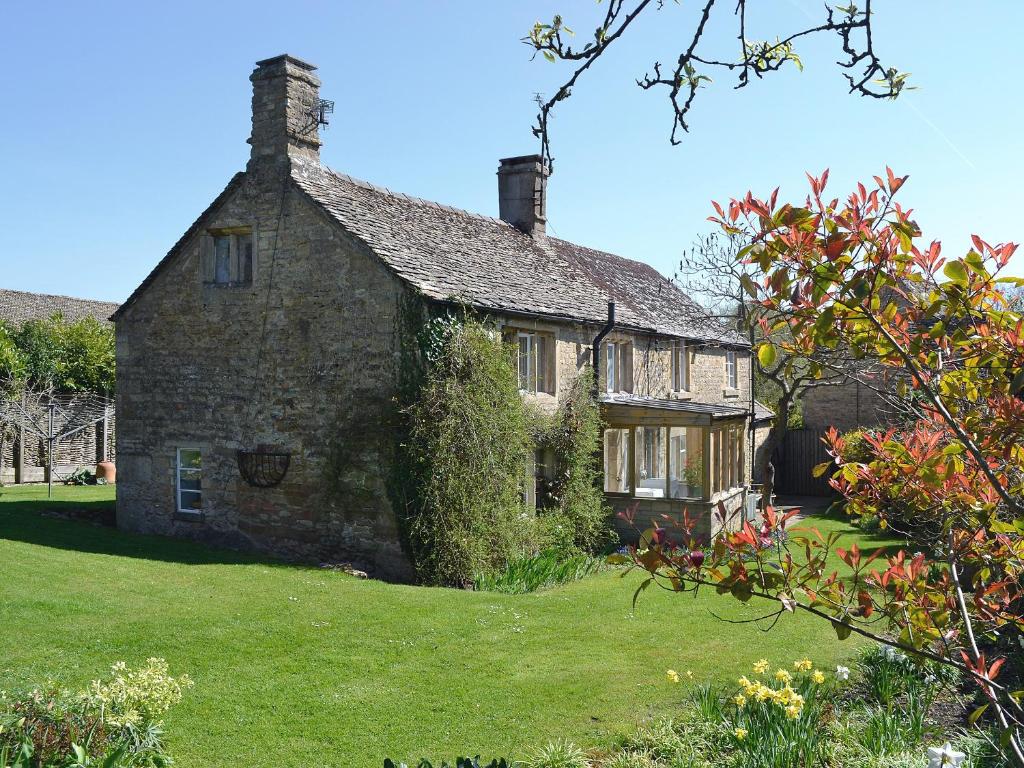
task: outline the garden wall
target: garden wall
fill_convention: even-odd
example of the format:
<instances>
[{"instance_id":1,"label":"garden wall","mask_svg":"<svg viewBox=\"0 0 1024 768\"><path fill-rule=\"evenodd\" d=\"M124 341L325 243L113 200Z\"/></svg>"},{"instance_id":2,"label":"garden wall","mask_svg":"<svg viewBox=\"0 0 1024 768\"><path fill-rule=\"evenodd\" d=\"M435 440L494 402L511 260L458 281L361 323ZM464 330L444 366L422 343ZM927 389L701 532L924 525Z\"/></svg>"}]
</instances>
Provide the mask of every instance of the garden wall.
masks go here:
<instances>
[{"instance_id":1,"label":"garden wall","mask_svg":"<svg viewBox=\"0 0 1024 768\"><path fill-rule=\"evenodd\" d=\"M54 463L55 481L61 480L80 468L94 469L97 462L104 459L115 461L115 419L112 415L108 422L105 454L103 449L102 424L95 425L58 442L55 450ZM0 454L0 483L7 484L18 482L44 482L46 478L46 441L26 432L24 451L17 439L6 441ZM23 454L23 470L19 478L16 471L16 463Z\"/></svg>"}]
</instances>

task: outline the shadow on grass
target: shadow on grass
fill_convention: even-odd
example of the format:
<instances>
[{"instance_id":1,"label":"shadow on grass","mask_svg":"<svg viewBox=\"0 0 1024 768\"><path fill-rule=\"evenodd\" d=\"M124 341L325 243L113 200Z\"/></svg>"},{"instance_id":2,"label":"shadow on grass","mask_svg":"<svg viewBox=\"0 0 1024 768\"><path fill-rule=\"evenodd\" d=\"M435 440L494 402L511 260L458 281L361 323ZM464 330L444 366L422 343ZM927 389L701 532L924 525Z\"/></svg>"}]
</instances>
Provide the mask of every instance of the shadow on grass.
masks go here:
<instances>
[{"instance_id":1,"label":"shadow on grass","mask_svg":"<svg viewBox=\"0 0 1024 768\"><path fill-rule=\"evenodd\" d=\"M113 527L114 500L109 499L67 498L26 498L0 493L0 538L45 547L89 553L179 563L189 565L230 564L260 564L285 567L308 567L273 559L164 536L128 533Z\"/></svg>"}]
</instances>

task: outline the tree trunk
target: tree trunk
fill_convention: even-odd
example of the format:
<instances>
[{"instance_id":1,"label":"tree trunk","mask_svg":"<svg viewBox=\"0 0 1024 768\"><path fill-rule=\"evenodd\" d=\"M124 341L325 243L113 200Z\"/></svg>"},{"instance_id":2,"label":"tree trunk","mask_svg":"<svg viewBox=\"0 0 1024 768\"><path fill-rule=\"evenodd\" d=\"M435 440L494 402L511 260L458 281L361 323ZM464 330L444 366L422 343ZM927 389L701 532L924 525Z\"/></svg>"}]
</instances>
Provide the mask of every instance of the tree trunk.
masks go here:
<instances>
[{"instance_id":1,"label":"tree trunk","mask_svg":"<svg viewBox=\"0 0 1024 768\"><path fill-rule=\"evenodd\" d=\"M775 471L768 471L768 464L772 462L773 468L776 453L781 447L788 430L788 424L789 416L793 406L794 394L784 389L776 407L776 414L762 449L758 464L758 474L765 479L762 489L763 504L768 504L774 492Z\"/></svg>"}]
</instances>

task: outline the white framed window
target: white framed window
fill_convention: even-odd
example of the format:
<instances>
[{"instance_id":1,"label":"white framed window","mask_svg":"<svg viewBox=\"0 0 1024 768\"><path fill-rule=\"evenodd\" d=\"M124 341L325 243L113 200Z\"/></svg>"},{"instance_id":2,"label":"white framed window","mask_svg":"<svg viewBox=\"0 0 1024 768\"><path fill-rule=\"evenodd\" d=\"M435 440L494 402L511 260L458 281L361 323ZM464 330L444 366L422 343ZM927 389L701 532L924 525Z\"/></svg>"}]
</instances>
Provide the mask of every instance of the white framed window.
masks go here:
<instances>
[{"instance_id":1,"label":"white framed window","mask_svg":"<svg viewBox=\"0 0 1024 768\"><path fill-rule=\"evenodd\" d=\"M198 514L202 512L202 457L200 449L178 448L176 454L176 508L179 513Z\"/></svg>"},{"instance_id":2,"label":"white framed window","mask_svg":"<svg viewBox=\"0 0 1024 768\"><path fill-rule=\"evenodd\" d=\"M605 342L605 352L603 358L603 362L605 369L605 385L607 393L632 392L632 343L619 341Z\"/></svg>"},{"instance_id":3,"label":"white framed window","mask_svg":"<svg viewBox=\"0 0 1024 768\"><path fill-rule=\"evenodd\" d=\"M635 484L634 496L646 498L664 498L667 490L665 468L666 450L665 446L666 436L666 427L637 426L634 430L636 445L634 453L636 464L634 472Z\"/></svg>"},{"instance_id":4,"label":"white framed window","mask_svg":"<svg viewBox=\"0 0 1024 768\"><path fill-rule=\"evenodd\" d=\"M541 392L554 393L553 359L554 340L545 334L530 332L517 332L519 389L524 392L534 393Z\"/></svg>"},{"instance_id":5,"label":"white framed window","mask_svg":"<svg viewBox=\"0 0 1024 768\"><path fill-rule=\"evenodd\" d=\"M669 497L674 498L702 498L704 489L703 439L704 431L703 427L669 427Z\"/></svg>"},{"instance_id":6,"label":"white framed window","mask_svg":"<svg viewBox=\"0 0 1024 768\"><path fill-rule=\"evenodd\" d=\"M690 366L688 345L684 340L676 343L673 349L673 390L679 392L688 392L690 388Z\"/></svg>"},{"instance_id":7,"label":"white framed window","mask_svg":"<svg viewBox=\"0 0 1024 768\"><path fill-rule=\"evenodd\" d=\"M254 237L250 228L237 228L211 229L204 243L203 267L205 283L229 286L251 285L253 279L254 259Z\"/></svg>"},{"instance_id":8,"label":"white framed window","mask_svg":"<svg viewBox=\"0 0 1024 768\"><path fill-rule=\"evenodd\" d=\"M737 353L733 350L727 350L725 354L725 362L726 384L727 388L734 389L738 389Z\"/></svg>"}]
</instances>

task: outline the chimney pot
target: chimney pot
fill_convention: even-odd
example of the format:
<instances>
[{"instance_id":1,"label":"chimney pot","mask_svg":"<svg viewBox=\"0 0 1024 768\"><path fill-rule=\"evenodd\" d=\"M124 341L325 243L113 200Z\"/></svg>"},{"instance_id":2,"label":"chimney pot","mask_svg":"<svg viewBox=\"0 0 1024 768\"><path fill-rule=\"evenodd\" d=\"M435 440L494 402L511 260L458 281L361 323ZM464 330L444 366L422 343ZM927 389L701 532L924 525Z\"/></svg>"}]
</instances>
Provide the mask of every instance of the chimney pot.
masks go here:
<instances>
[{"instance_id":1,"label":"chimney pot","mask_svg":"<svg viewBox=\"0 0 1024 768\"><path fill-rule=\"evenodd\" d=\"M532 236L544 236L546 229L546 187L549 170L540 155L528 155L501 159L498 172L499 204L499 215L502 220Z\"/></svg>"}]
</instances>

